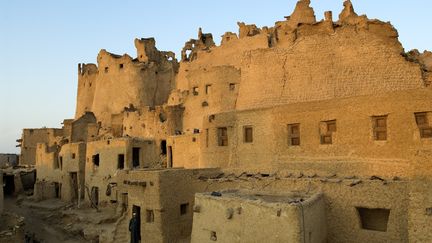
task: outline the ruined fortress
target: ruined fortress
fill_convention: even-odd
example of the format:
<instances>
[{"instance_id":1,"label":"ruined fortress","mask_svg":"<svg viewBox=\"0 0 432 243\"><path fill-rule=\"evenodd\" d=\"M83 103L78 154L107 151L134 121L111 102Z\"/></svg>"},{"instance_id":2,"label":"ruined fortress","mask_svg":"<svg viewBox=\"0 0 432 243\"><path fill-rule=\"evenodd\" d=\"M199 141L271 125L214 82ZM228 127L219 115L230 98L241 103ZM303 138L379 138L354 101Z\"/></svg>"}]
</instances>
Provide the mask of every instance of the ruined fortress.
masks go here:
<instances>
[{"instance_id":1,"label":"ruined fortress","mask_svg":"<svg viewBox=\"0 0 432 243\"><path fill-rule=\"evenodd\" d=\"M113 232L98 232L99 242L129 242L128 224L133 212L139 216L141 242L313 242L432 242L432 228L432 52L405 51L398 39L398 32L391 24L356 14L350 1L345 1L343 10L336 21L331 12L325 12L325 20L317 20L308 0L300 0L291 15L269 27L260 28L252 24L239 23L239 33L226 32L219 46L215 44L212 35L199 30L197 38L186 41L179 61L173 52L158 51L153 38L135 39L136 57L115 55L105 50L98 52L97 64L79 64L77 99L75 118L64 120L62 128L24 129L20 143L21 149L20 164L34 165L37 172L34 194L36 200L55 198L96 208L111 208L119 213Z\"/></svg>"}]
</instances>

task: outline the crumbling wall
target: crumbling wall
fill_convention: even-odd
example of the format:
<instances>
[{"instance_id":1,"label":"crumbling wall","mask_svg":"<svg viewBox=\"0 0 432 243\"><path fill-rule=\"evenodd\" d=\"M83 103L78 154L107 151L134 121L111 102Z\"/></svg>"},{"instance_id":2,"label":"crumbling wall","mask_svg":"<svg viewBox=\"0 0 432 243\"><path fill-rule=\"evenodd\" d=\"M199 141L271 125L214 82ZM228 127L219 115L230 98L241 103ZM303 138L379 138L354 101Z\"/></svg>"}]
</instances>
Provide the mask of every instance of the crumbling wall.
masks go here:
<instances>
[{"instance_id":1,"label":"crumbling wall","mask_svg":"<svg viewBox=\"0 0 432 243\"><path fill-rule=\"evenodd\" d=\"M21 152L19 160L21 165L35 165L36 161L36 147L37 143L47 143L49 147L55 145L57 142L59 137L63 136L63 132L62 129L50 128L41 128L39 129L23 129L22 138L18 141L20 142Z\"/></svg>"},{"instance_id":2,"label":"crumbling wall","mask_svg":"<svg viewBox=\"0 0 432 243\"><path fill-rule=\"evenodd\" d=\"M56 145L49 146L48 144L44 143L38 143L36 151L36 182L34 188L34 196L36 200L41 200L53 198L57 197L59 198L61 197L62 181L62 162L59 156L60 147Z\"/></svg>"},{"instance_id":3,"label":"crumbling wall","mask_svg":"<svg viewBox=\"0 0 432 243\"><path fill-rule=\"evenodd\" d=\"M83 142L90 141L95 139L97 135L97 129L94 129L94 127L97 127L97 122L96 118L93 113L87 111L84 115L77 119L72 122L71 134L71 138L70 142L76 143L77 142Z\"/></svg>"},{"instance_id":4,"label":"crumbling wall","mask_svg":"<svg viewBox=\"0 0 432 243\"><path fill-rule=\"evenodd\" d=\"M261 29L253 25L239 23L239 38L235 38L233 34L228 33L224 36L222 45L218 47L211 47L207 50L196 51L192 62L186 61L182 62L176 80L179 91L189 90L188 98L192 96L190 73L197 72L203 74L200 83L212 74L206 72L210 67L231 65L242 72L236 108L240 110L294 103L373 94L378 95L384 92L423 88L430 82L430 75L422 71L420 64L406 60L403 49L397 38L399 33L389 24L375 20L370 20L365 16L360 16L355 13L351 3L347 1L338 21L334 23L331 11L325 13L325 20L317 22L309 1L298 1L295 11L283 21L277 22L274 27Z\"/></svg>"},{"instance_id":5,"label":"crumbling wall","mask_svg":"<svg viewBox=\"0 0 432 243\"><path fill-rule=\"evenodd\" d=\"M72 132L72 124L75 119L64 119L62 123L63 124L62 128L63 132L63 137L68 140L70 141L71 140Z\"/></svg>"},{"instance_id":6,"label":"crumbling wall","mask_svg":"<svg viewBox=\"0 0 432 243\"><path fill-rule=\"evenodd\" d=\"M60 148L56 145L50 146L44 143L38 143L36 151L36 163L35 167L37 172L37 180L42 180L54 182L61 182L61 164L58 156Z\"/></svg>"},{"instance_id":7,"label":"crumbling wall","mask_svg":"<svg viewBox=\"0 0 432 243\"><path fill-rule=\"evenodd\" d=\"M161 140L165 139L169 136L174 134L182 129L182 118L183 108L178 106L158 106L153 108L145 107L135 110L125 111L123 114L122 124L124 136L137 137L142 137L144 138Z\"/></svg>"},{"instance_id":8,"label":"crumbling wall","mask_svg":"<svg viewBox=\"0 0 432 243\"><path fill-rule=\"evenodd\" d=\"M215 44L213 40L213 37L211 33L203 33L201 28L199 28L198 34L198 38L196 39L191 39L185 43L185 45L182 50L181 53L181 60L184 62L192 61L196 59L199 51L208 51L210 48L215 46Z\"/></svg>"},{"instance_id":9,"label":"crumbling wall","mask_svg":"<svg viewBox=\"0 0 432 243\"><path fill-rule=\"evenodd\" d=\"M111 115L120 113L127 107L137 107L150 106L152 107L166 103L169 94L174 85L174 77L178 69L178 65L173 52L161 52L156 49L154 38L137 40L136 39L135 44L137 48L138 58L134 59L126 54L122 56L109 53L105 50L101 50L97 59L98 61L97 70L95 70L95 65L80 67L82 79L78 90L76 118L89 111L94 113L98 121L105 127L111 127ZM88 69L92 70L91 74L83 73L83 69Z\"/></svg>"},{"instance_id":10,"label":"crumbling wall","mask_svg":"<svg viewBox=\"0 0 432 243\"><path fill-rule=\"evenodd\" d=\"M294 103L373 94L378 95L385 92L420 88L424 87L424 83L419 66L404 59L401 54L402 48L391 41L386 41L375 34L365 30L358 32L353 26L344 26L335 30L334 34L330 35L324 34L316 34L297 39L295 43L289 46L282 46L270 49L262 49L251 52L243 62L241 82L236 108L240 110Z\"/></svg>"},{"instance_id":11,"label":"crumbling wall","mask_svg":"<svg viewBox=\"0 0 432 243\"><path fill-rule=\"evenodd\" d=\"M75 117L77 119L86 113L91 111L93 104L96 85L98 74L98 69L97 65L93 64L84 64L79 63L78 66L78 80L77 97Z\"/></svg>"},{"instance_id":12,"label":"crumbling wall","mask_svg":"<svg viewBox=\"0 0 432 243\"><path fill-rule=\"evenodd\" d=\"M81 142L79 143L71 143L63 145L59 153L59 157L61 157L62 163L61 173L62 173L62 181L61 199L68 202L79 199L78 198L84 199L85 187L85 172L86 150L86 143Z\"/></svg>"},{"instance_id":13,"label":"crumbling wall","mask_svg":"<svg viewBox=\"0 0 432 243\"><path fill-rule=\"evenodd\" d=\"M185 61L180 63L179 71L176 77L176 89L181 92L191 90L190 81L188 78L189 72L197 71L195 72L206 71L205 69L221 66L222 68L231 66L234 68L239 69L244 55L248 53L248 51L263 48L268 48L268 39L267 35L257 35L252 37L239 39L237 38L232 38L223 45L211 47L209 50L201 50L196 52L197 58L191 62ZM200 82L199 80L194 82Z\"/></svg>"},{"instance_id":14,"label":"crumbling wall","mask_svg":"<svg viewBox=\"0 0 432 243\"><path fill-rule=\"evenodd\" d=\"M42 180L37 180L34 186L34 192L33 197L36 201L40 201L48 199L52 199L58 197L58 193L55 182Z\"/></svg>"},{"instance_id":15,"label":"crumbling wall","mask_svg":"<svg viewBox=\"0 0 432 243\"><path fill-rule=\"evenodd\" d=\"M429 87L432 83L432 52L428 51L423 51L425 52L421 53L417 50L415 49L405 54L406 59L409 61L417 63L421 66L422 70L422 74L425 82L425 85Z\"/></svg>"},{"instance_id":16,"label":"crumbling wall","mask_svg":"<svg viewBox=\"0 0 432 243\"><path fill-rule=\"evenodd\" d=\"M0 168L4 168L18 165L19 160L19 156L16 154L0 154Z\"/></svg>"},{"instance_id":17,"label":"crumbling wall","mask_svg":"<svg viewBox=\"0 0 432 243\"><path fill-rule=\"evenodd\" d=\"M327 241L326 225L325 218L325 204L322 195L317 194L311 197L310 195L302 195L302 193L293 193L283 192L286 194L254 191L222 191L220 196L213 196L209 193L197 194L195 200L192 238L191 242L250 242L314 242L319 243Z\"/></svg>"}]
</instances>

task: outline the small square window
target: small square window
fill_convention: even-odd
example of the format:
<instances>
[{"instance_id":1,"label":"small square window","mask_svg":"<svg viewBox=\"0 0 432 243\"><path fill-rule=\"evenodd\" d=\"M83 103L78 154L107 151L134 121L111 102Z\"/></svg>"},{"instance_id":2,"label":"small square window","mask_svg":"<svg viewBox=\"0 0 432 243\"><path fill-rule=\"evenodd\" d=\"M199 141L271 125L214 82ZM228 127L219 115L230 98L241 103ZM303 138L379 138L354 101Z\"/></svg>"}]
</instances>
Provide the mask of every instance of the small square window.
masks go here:
<instances>
[{"instance_id":1,"label":"small square window","mask_svg":"<svg viewBox=\"0 0 432 243\"><path fill-rule=\"evenodd\" d=\"M243 130L244 136L244 143L252 143L253 141L253 130L252 126L246 126L243 128L244 132Z\"/></svg>"},{"instance_id":2,"label":"small square window","mask_svg":"<svg viewBox=\"0 0 432 243\"><path fill-rule=\"evenodd\" d=\"M124 66L124 64L119 64L119 68L122 69Z\"/></svg>"},{"instance_id":3,"label":"small square window","mask_svg":"<svg viewBox=\"0 0 432 243\"><path fill-rule=\"evenodd\" d=\"M415 117L418 128L420 133L420 137L423 138L432 138L432 128L429 124L428 116L428 112L422 112L418 113L415 113Z\"/></svg>"},{"instance_id":4,"label":"small square window","mask_svg":"<svg viewBox=\"0 0 432 243\"><path fill-rule=\"evenodd\" d=\"M320 123L321 144L332 144L333 142L332 134L337 131L336 122L336 120L332 120L328 121L325 121Z\"/></svg>"},{"instance_id":5,"label":"small square window","mask_svg":"<svg viewBox=\"0 0 432 243\"><path fill-rule=\"evenodd\" d=\"M104 70L105 73L108 73L109 69L109 67L105 67Z\"/></svg>"},{"instance_id":6,"label":"small square window","mask_svg":"<svg viewBox=\"0 0 432 243\"><path fill-rule=\"evenodd\" d=\"M74 153L73 152L71 158L74 159L76 158L76 154Z\"/></svg>"},{"instance_id":7,"label":"small square window","mask_svg":"<svg viewBox=\"0 0 432 243\"><path fill-rule=\"evenodd\" d=\"M199 88L197 87L193 87L192 92L194 96L198 96L199 94Z\"/></svg>"},{"instance_id":8,"label":"small square window","mask_svg":"<svg viewBox=\"0 0 432 243\"><path fill-rule=\"evenodd\" d=\"M152 210L146 210L146 221L147 223L151 223L154 222L154 211Z\"/></svg>"},{"instance_id":9,"label":"small square window","mask_svg":"<svg viewBox=\"0 0 432 243\"><path fill-rule=\"evenodd\" d=\"M421 112L419 113L415 113L415 116L417 125L428 125L427 112Z\"/></svg>"},{"instance_id":10,"label":"small square window","mask_svg":"<svg viewBox=\"0 0 432 243\"><path fill-rule=\"evenodd\" d=\"M189 203L184 203L186 204L181 204L180 207L180 214L183 215L187 214L188 213Z\"/></svg>"},{"instance_id":11,"label":"small square window","mask_svg":"<svg viewBox=\"0 0 432 243\"><path fill-rule=\"evenodd\" d=\"M211 231L210 234L210 240L213 241L217 241L217 235L215 231Z\"/></svg>"},{"instance_id":12,"label":"small square window","mask_svg":"<svg viewBox=\"0 0 432 243\"><path fill-rule=\"evenodd\" d=\"M230 83L229 85L229 89L230 91L234 91L236 88L236 84L234 83Z\"/></svg>"}]
</instances>

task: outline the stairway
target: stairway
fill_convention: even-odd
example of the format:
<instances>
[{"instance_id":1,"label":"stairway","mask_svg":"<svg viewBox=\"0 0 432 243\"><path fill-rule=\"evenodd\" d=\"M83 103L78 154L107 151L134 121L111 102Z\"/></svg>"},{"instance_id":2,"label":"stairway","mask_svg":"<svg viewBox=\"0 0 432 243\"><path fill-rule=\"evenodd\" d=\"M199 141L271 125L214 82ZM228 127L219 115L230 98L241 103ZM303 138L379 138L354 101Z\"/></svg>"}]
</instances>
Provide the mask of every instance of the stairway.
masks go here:
<instances>
[{"instance_id":1,"label":"stairway","mask_svg":"<svg viewBox=\"0 0 432 243\"><path fill-rule=\"evenodd\" d=\"M126 211L117 223L117 226L115 232L114 231L114 236L113 243L128 243L129 241L128 221L127 218L128 213Z\"/></svg>"}]
</instances>

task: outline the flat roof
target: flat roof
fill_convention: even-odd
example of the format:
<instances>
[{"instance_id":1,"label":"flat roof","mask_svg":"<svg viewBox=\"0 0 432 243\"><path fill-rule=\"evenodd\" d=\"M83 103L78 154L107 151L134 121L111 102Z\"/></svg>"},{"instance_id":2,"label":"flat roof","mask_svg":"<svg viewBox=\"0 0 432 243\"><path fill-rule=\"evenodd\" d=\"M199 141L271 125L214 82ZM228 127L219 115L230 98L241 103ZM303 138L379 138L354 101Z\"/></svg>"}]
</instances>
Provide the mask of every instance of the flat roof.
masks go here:
<instances>
[{"instance_id":1,"label":"flat roof","mask_svg":"<svg viewBox=\"0 0 432 243\"><path fill-rule=\"evenodd\" d=\"M295 192L297 191L282 193L276 193L255 191L241 190L228 190L224 191L209 192L201 193L197 194L206 197L216 199L218 198L223 199L234 199L252 201L266 203L280 203L293 204L302 203L307 201L317 194L309 194L302 192Z\"/></svg>"}]
</instances>

